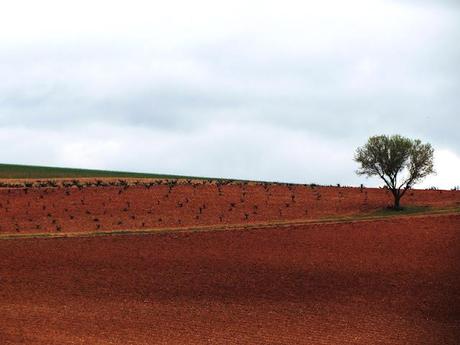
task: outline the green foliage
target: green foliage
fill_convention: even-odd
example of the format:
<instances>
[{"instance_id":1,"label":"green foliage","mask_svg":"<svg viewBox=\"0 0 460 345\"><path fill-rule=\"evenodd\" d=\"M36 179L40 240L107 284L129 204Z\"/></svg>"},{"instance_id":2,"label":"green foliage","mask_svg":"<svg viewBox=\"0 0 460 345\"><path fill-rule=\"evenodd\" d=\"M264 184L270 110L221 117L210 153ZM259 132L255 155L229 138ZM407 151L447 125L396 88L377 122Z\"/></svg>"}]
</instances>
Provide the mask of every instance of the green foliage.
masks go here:
<instances>
[{"instance_id":1,"label":"green foliage","mask_svg":"<svg viewBox=\"0 0 460 345\"><path fill-rule=\"evenodd\" d=\"M433 147L428 143L424 144L418 139L413 140L399 135L381 135L370 137L365 145L356 149L355 160L362 166L356 171L358 175L375 176L379 176L385 183L394 196L395 200L394 209L400 209L399 201L407 190L430 174L434 173L433 162Z\"/></svg>"}]
</instances>

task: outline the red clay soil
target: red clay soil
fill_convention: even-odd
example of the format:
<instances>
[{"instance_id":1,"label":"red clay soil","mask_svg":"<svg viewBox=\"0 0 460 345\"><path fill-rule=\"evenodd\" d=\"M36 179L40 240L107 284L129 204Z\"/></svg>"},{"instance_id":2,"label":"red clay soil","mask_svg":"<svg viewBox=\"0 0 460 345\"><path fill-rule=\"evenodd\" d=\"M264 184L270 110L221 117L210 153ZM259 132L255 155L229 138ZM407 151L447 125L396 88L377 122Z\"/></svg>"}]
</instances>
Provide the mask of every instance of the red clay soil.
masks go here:
<instances>
[{"instance_id":1,"label":"red clay soil","mask_svg":"<svg viewBox=\"0 0 460 345\"><path fill-rule=\"evenodd\" d=\"M225 185L197 182L183 183L177 184L82 187L65 187L60 185L56 187L0 188L0 233L34 233L110 231L123 229L150 229L170 227L183 227L224 224L235 224L274 221L284 221L354 214L368 212L391 204L393 196L385 189L314 187L301 185L257 184L234 183ZM453 206L460 204L460 191L452 191L410 190L401 202L412 205Z\"/></svg>"},{"instance_id":2,"label":"red clay soil","mask_svg":"<svg viewBox=\"0 0 460 345\"><path fill-rule=\"evenodd\" d=\"M47 239L39 238L0 240L0 344L97 344L370 344L407 345L460 344L460 215L430 216L330 224L312 224L285 228L136 235Z\"/></svg>"}]
</instances>

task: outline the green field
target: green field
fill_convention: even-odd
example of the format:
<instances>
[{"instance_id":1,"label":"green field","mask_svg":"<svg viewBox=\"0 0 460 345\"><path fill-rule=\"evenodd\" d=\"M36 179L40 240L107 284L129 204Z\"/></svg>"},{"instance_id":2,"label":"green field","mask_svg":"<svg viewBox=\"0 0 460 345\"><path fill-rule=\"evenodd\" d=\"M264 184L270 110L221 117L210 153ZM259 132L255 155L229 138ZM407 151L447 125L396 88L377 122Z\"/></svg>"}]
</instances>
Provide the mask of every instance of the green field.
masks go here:
<instances>
[{"instance_id":1,"label":"green field","mask_svg":"<svg viewBox=\"0 0 460 345\"><path fill-rule=\"evenodd\" d=\"M0 178L7 179L25 179L32 178L30 179L49 178L61 178L104 177L129 178L184 178L203 179L203 177L197 177L174 175L144 173L98 170L82 169L70 168L50 167L40 166L18 165L8 164L0 164Z\"/></svg>"}]
</instances>

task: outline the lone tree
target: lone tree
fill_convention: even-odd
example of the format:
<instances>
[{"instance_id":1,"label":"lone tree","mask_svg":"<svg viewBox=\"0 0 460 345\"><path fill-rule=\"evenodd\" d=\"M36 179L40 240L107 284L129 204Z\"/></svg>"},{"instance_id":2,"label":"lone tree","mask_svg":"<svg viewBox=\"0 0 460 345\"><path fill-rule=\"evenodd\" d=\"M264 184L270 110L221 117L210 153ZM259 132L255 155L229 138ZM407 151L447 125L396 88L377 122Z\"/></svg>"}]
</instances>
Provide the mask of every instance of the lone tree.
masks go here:
<instances>
[{"instance_id":1,"label":"lone tree","mask_svg":"<svg viewBox=\"0 0 460 345\"><path fill-rule=\"evenodd\" d=\"M434 173L433 164L433 147L428 143L424 144L418 139L414 140L398 135L380 135L370 137L365 145L357 149L354 158L361 166L356 172L358 175L379 176L384 182L394 196L394 210L400 210L400 200L409 189L428 175Z\"/></svg>"}]
</instances>

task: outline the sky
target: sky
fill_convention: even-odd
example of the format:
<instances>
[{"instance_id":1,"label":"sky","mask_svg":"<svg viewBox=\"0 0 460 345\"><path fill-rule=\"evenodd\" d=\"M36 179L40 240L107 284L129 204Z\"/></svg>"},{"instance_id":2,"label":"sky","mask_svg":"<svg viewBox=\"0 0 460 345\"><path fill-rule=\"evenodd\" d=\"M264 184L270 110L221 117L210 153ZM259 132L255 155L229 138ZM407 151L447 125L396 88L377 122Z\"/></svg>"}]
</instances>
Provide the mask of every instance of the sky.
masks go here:
<instances>
[{"instance_id":1,"label":"sky","mask_svg":"<svg viewBox=\"0 0 460 345\"><path fill-rule=\"evenodd\" d=\"M14 0L1 5L0 19L0 162L235 178L303 183L380 186L382 181L355 175L358 164L353 161L355 149L366 142L370 135L399 134L431 143L435 149L435 174L417 186L449 189L460 184L460 1L410 0L239 1L135 1L57 1L51 0L33 1Z\"/></svg>"}]
</instances>

